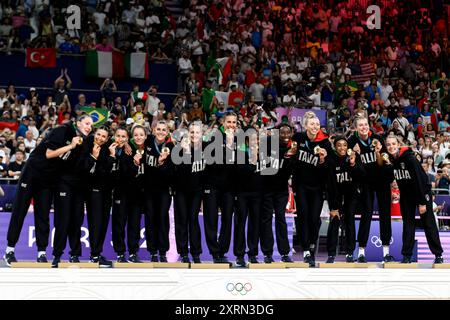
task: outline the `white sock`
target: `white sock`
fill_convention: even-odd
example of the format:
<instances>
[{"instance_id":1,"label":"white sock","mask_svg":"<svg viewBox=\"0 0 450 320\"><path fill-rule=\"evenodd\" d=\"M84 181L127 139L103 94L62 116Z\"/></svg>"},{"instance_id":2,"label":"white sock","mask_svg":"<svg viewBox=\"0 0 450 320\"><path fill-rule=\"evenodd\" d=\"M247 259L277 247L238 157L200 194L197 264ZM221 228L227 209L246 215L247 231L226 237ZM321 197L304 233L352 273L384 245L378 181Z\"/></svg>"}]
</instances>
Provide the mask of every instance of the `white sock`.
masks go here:
<instances>
[{"instance_id":1,"label":"white sock","mask_svg":"<svg viewBox=\"0 0 450 320\"><path fill-rule=\"evenodd\" d=\"M360 247L359 249L358 256L362 255L365 256L365 248L364 247Z\"/></svg>"},{"instance_id":2,"label":"white sock","mask_svg":"<svg viewBox=\"0 0 450 320\"><path fill-rule=\"evenodd\" d=\"M16 250L14 249L16 248L7 246L6 250L6 254L11 253L9 252L13 252Z\"/></svg>"},{"instance_id":3,"label":"white sock","mask_svg":"<svg viewBox=\"0 0 450 320\"><path fill-rule=\"evenodd\" d=\"M305 256L310 255L310 251L308 250L309 251L304 251L303 253L303 257L307 257Z\"/></svg>"},{"instance_id":4,"label":"white sock","mask_svg":"<svg viewBox=\"0 0 450 320\"><path fill-rule=\"evenodd\" d=\"M38 253L38 257L40 257L42 255L46 255L46 252L44 251L39 251Z\"/></svg>"},{"instance_id":5,"label":"white sock","mask_svg":"<svg viewBox=\"0 0 450 320\"><path fill-rule=\"evenodd\" d=\"M389 254L389 245L384 245L383 248L383 256L385 256Z\"/></svg>"}]
</instances>

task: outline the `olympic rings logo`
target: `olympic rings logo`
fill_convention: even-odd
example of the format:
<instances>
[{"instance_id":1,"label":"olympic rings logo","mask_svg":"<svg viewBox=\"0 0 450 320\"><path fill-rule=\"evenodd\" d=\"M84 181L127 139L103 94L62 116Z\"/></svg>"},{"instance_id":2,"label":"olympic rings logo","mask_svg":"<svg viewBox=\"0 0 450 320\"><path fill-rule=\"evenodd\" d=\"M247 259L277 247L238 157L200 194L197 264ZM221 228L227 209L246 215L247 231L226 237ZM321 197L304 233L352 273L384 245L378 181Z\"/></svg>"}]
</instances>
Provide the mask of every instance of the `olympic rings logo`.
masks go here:
<instances>
[{"instance_id":1,"label":"olympic rings logo","mask_svg":"<svg viewBox=\"0 0 450 320\"><path fill-rule=\"evenodd\" d=\"M381 239L377 236L372 236L371 241L372 244L374 244L374 246L378 248L382 247L382 243ZM393 237L391 237L390 244L392 244L394 242Z\"/></svg>"},{"instance_id":2,"label":"olympic rings logo","mask_svg":"<svg viewBox=\"0 0 450 320\"><path fill-rule=\"evenodd\" d=\"M235 296L240 294L240 295L244 296L245 295L252 290L252 286L250 282L245 283L237 282L236 284L232 283L228 283L226 286L226 290Z\"/></svg>"}]
</instances>

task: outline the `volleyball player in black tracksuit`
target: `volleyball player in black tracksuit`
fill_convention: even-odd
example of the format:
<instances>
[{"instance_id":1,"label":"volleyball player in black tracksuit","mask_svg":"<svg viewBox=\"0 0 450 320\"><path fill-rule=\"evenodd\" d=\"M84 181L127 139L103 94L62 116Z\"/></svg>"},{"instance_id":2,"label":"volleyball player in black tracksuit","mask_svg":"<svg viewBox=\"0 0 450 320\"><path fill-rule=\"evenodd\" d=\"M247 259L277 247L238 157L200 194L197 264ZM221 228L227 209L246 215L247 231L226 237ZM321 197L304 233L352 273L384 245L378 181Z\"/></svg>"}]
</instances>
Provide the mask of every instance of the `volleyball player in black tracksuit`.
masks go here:
<instances>
[{"instance_id":1,"label":"volleyball player in black tracksuit","mask_svg":"<svg viewBox=\"0 0 450 320\"><path fill-rule=\"evenodd\" d=\"M344 249L346 252L346 262L354 262L353 253L355 249L356 238L355 225L355 213L360 200L361 190L360 186L365 176L365 171L358 153L352 152L347 155L348 145L346 138L342 137L338 137L334 139L335 151L328 155L329 159L330 185L334 185L329 190L329 195L330 219L327 236L327 244L328 258L327 263L333 263L335 259L338 241L339 229L343 218L345 229L345 242Z\"/></svg>"},{"instance_id":2,"label":"volleyball player in black tracksuit","mask_svg":"<svg viewBox=\"0 0 450 320\"><path fill-rule=\"evenodd\" d=\"M201 263L200 256L202 252L201 241L201 232L198 217L202 201L203 179L206 161L204 157L201 135L202 135L202 126L194 123L189 126L189 138L185 137L180 143L181 150L180 154L184 159L182 163L175 166L174 206L175 232L177 251L181 257L181 262L186 263L190 262L188 255L190 251L194 263Z\"/></svg>"},{"instance_id":3,"label":"volleyball player in black tracksuit","mask_svg":"<svg viewBox=\"0 0 450 320\"><path fill-rule=\"evenodd\" d=\"M128 225L128 235L137 235L139 240L139 233L140 217L131 216L128 202L131 198L130 193L134 192L135 181L138 169L133 162L133 155L127 154L125 147L128 141L128 131L124 128L120 128L115 131L114 140L117 145L113 159L110 177L110 182L113 188L112 226L112 238L114 251L117 253L117 262L122 263L128 263L125 253L127 248L125 243L126 231ZM129 239L128 246L130 254L136 251L136 247Z\"/></svg>"},{"instance_id":4,"label":"volleyball player in black tracksuit","mask_svg":"<svg viewBox=\"0 0 450 320\"><path fill-rule=\"evenodd\" d=\"M320 123L318 118L311 112L306 112L304 119L304 127L306 127L306 132L298 133L294 134L293 140L297 143L298 153L293 175L293 185L294 193L297 209L296 230L301 242L304 252L304 262L310 264L310 266L315 266L315 247L318 239L321 222L320 216L324 200L324 196L328 179L327 156L332 151L330 143L327 136L320 129Z\"/></svg>"},{"instance_id":5,"label":"volleyball player in black tracksuit","mask_svg":"<svg viewBox=\"0 0 450 320\"><path fill-rule=\"evenodd\" d=\"M170 183L173 179L173 166L170 155L173 148L166 122L158 122L154 130L154 135L148 136L145 145L146 152L145 161L145 180L144 184L145 202L145 217L147 250L151 253L151 262L167 262L166 252L169 250L169 211L171 203L171 196Z\"/></svg>"},{"instance_id":6,"label":"volleyball player in black tracksuit","mask_svg":"<svg viewBox=\"0 0 450 320\"><path fill-rule=\"evenodd\" d=\"M233 248L236 259L236 265L240 267L245 267L245 261L244 256L247 243L248 251L249 263L257 263L260 221L260 217L262 194L262 184L261 167L259 161L263 159L259 155L258 135L256 133L249 137L248 144L242 145L238 145L236 151L236 200L235 204L236 212L234 218L234 243ZM247 232L246 237L246 225L248 217Z\"/></svg>"},{"instance_id":7,"label":"volleyball player in black tracksuit","mask_svg":"<svg viewBox=\"0 0 450 320\"><path fill-rule=\"evenodd\" d=\"M49 214L54 193L62 162L61 155L77 147L79 138L74 136L70 141L66 136L67 126L61 126L52 130L36 148L30 155L22 172L18 183L10 222L7 235L7 248L4 258L8 267L13 262L17 262L14 252L14 248L18 241L25 217L27 213L32 199L34 202L34 214L37 246L38 252L37 262L47 262L45 251L48 245L48 240L50 228L49 223Z\"/></svg>"},{"instance_id":8,"label":"volleyball player in black tracksuit","mask_svg":"<svg viewBox=\"0 0 450 320\"><path fill-rule=\"evenodd\" d=\"M108 142L109 136L109 131L107 127L99 127L95 133L87 138L87 152L91 154L96 159L95 166L89 171L88 182L88 196L86 209L87 213L91 251L90 262L99 263L100 267L112 267L112 262L101 255L109 221L110 216L111 200L111 186L109 178L112 167L115 154L115 144L110 148L111 144Z\"/></svg>"},{"instance_id":9,"label":"volleyball player in black tracksuit","mask_svg":"<svg viewBox=\"0 0 450 320\"><path fill-rule=\"evenodd\" d=\"M291 175L296 158L297 148L291 139L293 134L293 130L289 125L280 126L279 133L279 146L278 150L272 150L266 159L265 168L262 172L263 188L261 211L260 241L265 263L270 263L274 261L272 257L273 253L274 239L272 225L272 217L275 212L275 224L277 247L280 254L282 262L293 262L289 256L290 248L285 214L289 196L288 181Z\"/></svg>"},{"instance_id":10,"label":"volleyball player in black tracksuit","mask_svg":"<svg viewBox=\"0 0 450 320\"><path fill-rule=\"evenodd\" d=\"M366 172L366 177L365 182L362 186L361 204L362 210L360 223L358 233L358 241L359 247L358 262L364 263L367 262L365 256L365 248L368 241L373 211L374 194L376 193L378 202L380 225L380 236L383 247L383 262L394 262L393 256L389 254L389 247L392 235L390 210L391 204L391 184L393 180L392 173L386 172L386 166L381 165L381 153L386 152L383 139L369 130L367 119L358 117L355 121L358 130L349 139L348 143L350 147L360 154L363 165ZM381 145L381 150L377 152L375 148L380 148Z\"/></svg>"},{"instance_id":11,"label":"volleyball player in black tracksuit","mask_svg":"<svg viewBox=\"0 0 450 320\"><path fill-rule=\"evenodd\" d=\"M400 204L403 223L403 237L402 252L403 258L402 263L411 263L414 244L415 232L415 218L416 208L419 207L419 215L422 222L426 237L430 250L435 256L435 263L443 263L442 252L443 252L435 219L432 206L432 200L431 187L427 175L411 150L406 147L399 148L399 144L397 138L393 136L389 136L386 140L387 150L393 165L394 176L400 190Z\"/></svg>"},{"instance_id":12,"label":"volleyball player in black tracksuit","mask_svg":"<svg viewBox=\"0 0 450 320\"><path fill-rule=\"evenodd\" d=\"M141 218L144 207L146 195L144 194L145 174L145 160L147 156L147 151L145 147L145 142L147 138L147 133L144 127L137 125L132 130L132 137L131 144L133 156L133 162L134 166L131 170L131 178L129 187L125 192L125 210L127 210L127 242L129 254L128 261L132 263L142 263L138 255L141 226ZM118 251L119 257L122 253Z\"/></svg>"},{"instance_id":13,"label":"volleyball player in black tracksuit","mask_svg":"<svg viewBox=\"0 0 450 320\"><path fill-rule=\"evenodd\" d=\"M214 263L229 263L228 259L225 255L229 250L231 241L233 210L234 212L234 203L233 180L235 176L234 171L235 166L231 164L227 164L228 160L231 160L231 152L227 154L226 139L226 133L222 135L220 131L217 131L213 139L210 143L213 144L220 142L222 145L221 149L223 153L222 163L209 163L207 160L204 177L203 212L205 235L205 240ZM234 131L236 127L237 117L235 113L227 113L224 118L224 129L230 135L234 135ZM220 230L218 230L219 208L221 213L221 219ZM213 157L215 157L215 152L212 153Z\"/></svg>"},{"instance_id":14,"label":"volleyball player in black tracksuit","mask_svg":"<svg viewBox=\"0 0 450 320\"><path fill-rule=\"evenodd\" d=\"M57 267L66 246L67 238L71 249L69 262L76 263L81 255L81 228L85 214L84 205L88 197L87 178L87 173L92 169L95 164L95 159L84 150L87 143L87 136L90 132L92 127L92 120L88 115L75 123L70 122L61 126L66 129L61 132L60 141L69 144L75 136L79 136L83 138L82 144L60 156L63 160L63 164L61 168L60 176L56 191L54 219L55 231L52 267Z\"/></svg>"}]
</instances>

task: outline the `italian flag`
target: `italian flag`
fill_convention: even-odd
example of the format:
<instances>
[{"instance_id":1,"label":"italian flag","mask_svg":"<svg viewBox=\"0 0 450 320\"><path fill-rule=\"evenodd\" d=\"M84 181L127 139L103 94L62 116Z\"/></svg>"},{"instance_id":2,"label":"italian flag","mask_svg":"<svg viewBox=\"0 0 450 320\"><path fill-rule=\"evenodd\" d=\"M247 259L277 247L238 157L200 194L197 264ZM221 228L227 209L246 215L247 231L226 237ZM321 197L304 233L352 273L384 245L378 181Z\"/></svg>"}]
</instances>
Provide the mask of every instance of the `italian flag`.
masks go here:
<instances>
[{"instance_id":1,"label":"italian flag","mask_svg":"<svg viewBox=\"0 0 450 320\"><path fill-rule=\"evenodd\" d=\"M233 62L232 58L226 57L222 58L217 58L216 61L216 66L218 70L219 75L218 76L218 83L221 84L225 85L227 83L228 79L231 74L231 71Z\"/></svg>"},{"instance_id":2,"label":"italian flag","mask_svg":"<svg viewBox=\"0 0 450 320\"><path fill-rule=\"evenodd\" d=\"M124 63L124 55L118 52L102 52L94 50L86 52L86 74L88 77L109 78L123 78L125 74Z\"/></svg>"},{"instance_id":3,"label":"italian flag","mask_svg":"<svg viewBox=\"0 0 450 320\"><path fill-rule=\"evenodd\" d=\"M131 96L133 103L140 101L145 102L148 98L148 93L146 92L133 92L132 91Z\"/></svg>"},{"instance_id":4,"label":"italian flag","mask_svg":"<svg viewBox=\"0 0 450 320\"><path fill-rule=\"evenodd\" d=\"M135 78L148 79L149 77L149 72L148 53L130 53L125 56L125 71L127 77Z\"/></svg>"}]
</instances>

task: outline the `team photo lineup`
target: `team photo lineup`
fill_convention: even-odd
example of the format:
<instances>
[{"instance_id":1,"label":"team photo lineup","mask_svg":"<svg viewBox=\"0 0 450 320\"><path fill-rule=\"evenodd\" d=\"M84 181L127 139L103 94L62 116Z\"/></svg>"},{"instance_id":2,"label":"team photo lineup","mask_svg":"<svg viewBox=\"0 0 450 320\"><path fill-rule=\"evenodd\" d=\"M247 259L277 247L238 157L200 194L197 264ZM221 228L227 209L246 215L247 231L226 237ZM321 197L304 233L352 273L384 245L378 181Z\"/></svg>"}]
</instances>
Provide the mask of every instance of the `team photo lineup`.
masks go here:
<instances>
[{"instance_id":1,"label":"team photo lineup","mask_svg":"<svg viewBox=\"0 0 450 320\"><path fill-rule=\"evenodd\" d=\"M170 231L173 227L178 262L197 264L208 262L244 268L249 264L303 262L315 268L322 223L327 220L325 263L369 263L366 254L374 214L378 219L383 263L399 262L406 265L418 261L414 254L417 225L421 225L435 264L444 263L437 212L445 208L434 203L436 193L450 194L450 127L449 120L450 50L447 33L448 14L443 8L444 1L257 1L180 1L181 13L176 17L162 1L85 1L81 11L82 21L90 21L74 32L56 26L63 17L62 3L26 1L1 1L0 45L7 56L25 53L26 68L56 68L52 54L84 55L87 75L101 82L100 90L88 94L76 88L83 84L73 83L71 65L63 66L49 91L30 83L28 87L16 88L13 82L0 91L0 171L3 179L16 186L4 248L0 248L7 267L22 260L15 250L32 207L37 248L36 263L48 263L55 268L64 260L79 264L82 254L82 225L88 220L90 261L106 268L122 263L140 263L141 228L145 228L145 243L151 262L167 263L171 246ZM163 100L155 80L166 75L149 75L148 65L176 64L176 93ZM402 223L401 260L395 258L390 251L394 206ZM373 26L366 8L375 4L384 18L382 28ZM123 77L144 79L147 83L121 87ZM102 255L110 231L115 257ZM294 214L295 242L288 230L287 211ZM46 258L52 236L51 257ZM211 259L200 258L205 251ZM124 74L117 76L118 65Z\"/></svg>"}]
</instances>

